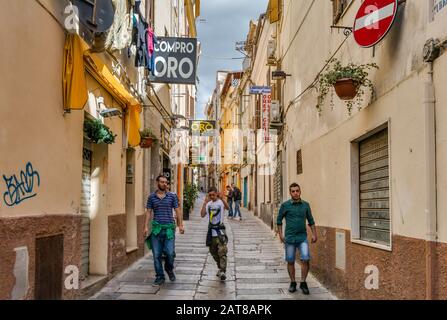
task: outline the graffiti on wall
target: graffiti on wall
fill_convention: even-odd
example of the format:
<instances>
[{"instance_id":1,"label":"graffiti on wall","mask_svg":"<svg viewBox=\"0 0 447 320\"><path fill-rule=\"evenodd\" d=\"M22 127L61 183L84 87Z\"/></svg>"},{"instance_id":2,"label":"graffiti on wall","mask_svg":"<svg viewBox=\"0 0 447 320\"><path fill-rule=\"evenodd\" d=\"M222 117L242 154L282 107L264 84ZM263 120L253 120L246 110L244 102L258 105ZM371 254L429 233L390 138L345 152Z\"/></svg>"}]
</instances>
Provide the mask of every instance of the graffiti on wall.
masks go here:
<instances>
[{"instance_id":1,"label":"graffiti on wall","mask_svg":"<svg viewBox=\"0 0 447 320\"><path fill-rule=\"evenodd\" d=\"M31 163L27 163L25 170L21 170L19 176L15 175L15 174L9 177L3 175L3 179L6 185L7 190L3 195L3 199L6 205L11 207L20 203L37 195L36 188L40 186L40 178L39 174L33 167Z\"/></svg>"}]
</instances>

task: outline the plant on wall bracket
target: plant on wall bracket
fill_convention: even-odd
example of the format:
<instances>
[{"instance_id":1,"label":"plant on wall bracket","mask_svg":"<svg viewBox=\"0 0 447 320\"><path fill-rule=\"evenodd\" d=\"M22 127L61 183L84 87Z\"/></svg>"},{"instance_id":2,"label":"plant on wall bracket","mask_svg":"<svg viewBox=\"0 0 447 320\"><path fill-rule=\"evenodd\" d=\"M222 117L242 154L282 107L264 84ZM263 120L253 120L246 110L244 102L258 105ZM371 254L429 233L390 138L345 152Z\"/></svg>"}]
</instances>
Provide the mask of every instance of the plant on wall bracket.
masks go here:
<instances>
[{"instance_id":1,"label":"plant on wall bracket","mask_svg":"<svg viewBox=\"0 0 447 320\"><path fill-rule=\"evenodd\" d=\"M152 145L157 143L158 141L157 137L155 135L150 128L146 128L142 130L141 129L140 134L141 139L140 146L142 148L150 148Z\"/></svg>"},{"instance_id":2,"label":"plant on wall bracket","mask_svg":"<svg viewBox=\"0 0 447 320\"><path fill-rule=\"evenodd\" d=\"M379 69L378 65L374 63L364 64L358 65L353 63L343 66L339 60L335 58L327 62L328 64L323 73L319 74L317 82L318 99L317 109L320 115L327 95L331 91L331 107L334 108L333 96L334 90L340 99L344 100L350 116L355 102L359 110L360 108L363 101L365 90L369 88L372 96L374 93L374 88L372 82L368 77L370 71L374 68Z\"/></svg>"},{"instance_id":3,"label":"plant on wall bracket","mask_svg":"<svg viewBox=\"0 0 447 320\"><path fill-rule=\"evenodd\" d=\"M113 144L117 135L114 135L112 131L99 120L97 119L86 119L84 122L84 127L83 129L88 138L94 143L97 144L105 143L106 144Z\"/></svg>"}]
</instances>

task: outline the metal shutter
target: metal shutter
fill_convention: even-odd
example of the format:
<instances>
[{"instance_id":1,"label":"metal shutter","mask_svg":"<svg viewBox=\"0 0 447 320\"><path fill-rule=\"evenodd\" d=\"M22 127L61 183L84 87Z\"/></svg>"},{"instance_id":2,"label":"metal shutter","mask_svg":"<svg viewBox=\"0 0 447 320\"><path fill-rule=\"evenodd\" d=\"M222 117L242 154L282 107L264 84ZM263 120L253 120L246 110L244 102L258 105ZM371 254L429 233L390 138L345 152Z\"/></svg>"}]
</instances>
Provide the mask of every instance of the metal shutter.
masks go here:
<instances>
[{"instance_id":1,"label":"metal shutter","mask_svg":"<svg viewBox=\"0 0 447 320\"><path fill-rule=\"evenodd\" d=\"M81 232L82 236L81 245L82 250L81 257L81 278L84 279L88 276L89 272L89 258L90 236L90 216L91 194L91 169L92 151L84 147L83 152L82 180L81 193L81 205L82 225Z\"/></svg>"},{"instance_id":2,"label":"metal shutter","mask_svg":"<svg viewBox=\"0 0 447 320\"><path fill-rule=\"evenodd\" d=\"M389 160L388 137L388 129L385 129L359 143L360 162L360 238L363 240L381 244L390 245L390 213L389 190Z\"/></svg>"}]
</instances>

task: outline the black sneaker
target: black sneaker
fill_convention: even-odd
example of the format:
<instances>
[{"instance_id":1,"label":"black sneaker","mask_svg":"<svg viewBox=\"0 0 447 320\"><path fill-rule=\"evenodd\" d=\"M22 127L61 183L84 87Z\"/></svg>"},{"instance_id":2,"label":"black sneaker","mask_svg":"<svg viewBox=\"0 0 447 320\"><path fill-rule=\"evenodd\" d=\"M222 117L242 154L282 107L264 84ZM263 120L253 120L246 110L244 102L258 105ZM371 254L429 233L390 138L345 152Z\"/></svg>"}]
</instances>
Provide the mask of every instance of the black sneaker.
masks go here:
<instances>
[{"instance_id":1,"label":"black sneaker","mask_svg":"<svg viewBox=\"0 0 447 320\"><path fill-rule=\"evenodd\" d=\"M168 274L170 281L175 281L176 279L175 273L173 272L168 272Z\"/></svg>"},{"instance_id":2,"label":"black sneaker","mask_svg":"<svg viewBox=\"0 0 447 320\"><path fill-rule=\"evenodd\" d=\"M308 287L306 282L301 282L300 285L300 289L302 290L303 294L308 295L310 294Z\"/></svg>"},{"instance_id":3,"label":"black sneaker","mask_svg":"<svg viewBox=\"0 0 447 320\"><path fill-rule=\"evenodd\" d=\"M156 278L153 284L155 286L161 286L165 281L165 279L163 278Z\"/></svg>"},{"instance_id":4,"label":"black sneaker","mask_svg":"<svg viewBox=\"0 0 447 320\"><path fill-rule=\"evenodd\" d=\"M291 282L290 286L289 287L289 292L292 293L296 292L297 291L296 286L297 288L297 283L295 282Z\"/></svg>"},{"instance_id":5,"label":"black sneaker","mask_svg":"<svg viewBox=\"0 0 447 320\"><path fill-rule=\"evenodd\" d=\"M222 271L220 275L220 277L221 281L225 281L226 279L226 275L224 271Z\"/></svg>"}]
</instances>

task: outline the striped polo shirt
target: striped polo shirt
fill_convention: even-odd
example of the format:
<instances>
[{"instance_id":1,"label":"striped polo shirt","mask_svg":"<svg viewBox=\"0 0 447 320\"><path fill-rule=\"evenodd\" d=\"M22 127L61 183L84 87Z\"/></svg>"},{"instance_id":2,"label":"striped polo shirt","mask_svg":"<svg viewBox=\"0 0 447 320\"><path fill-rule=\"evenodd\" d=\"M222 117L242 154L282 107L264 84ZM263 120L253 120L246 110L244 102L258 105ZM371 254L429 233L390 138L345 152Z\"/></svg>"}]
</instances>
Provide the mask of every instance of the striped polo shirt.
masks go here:
<instances>
[{"instance_id":1,"label":"striped polo shirt","mask_svg":"<svg viewBox=\"0 0 447 320\"><path fill-rule=\"evenodd\" d=\"M173 210L179 208L179 203L178 198L176 194L171 192L167 192L165 196L161 199L157 196L157 192L153 192L148 198L146 208L148 209L152 209L154 213L154 220L161 224L169 224L174 223Z\"/></svg>"}]
</instances>

